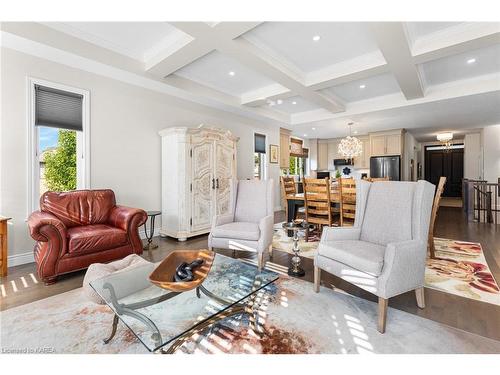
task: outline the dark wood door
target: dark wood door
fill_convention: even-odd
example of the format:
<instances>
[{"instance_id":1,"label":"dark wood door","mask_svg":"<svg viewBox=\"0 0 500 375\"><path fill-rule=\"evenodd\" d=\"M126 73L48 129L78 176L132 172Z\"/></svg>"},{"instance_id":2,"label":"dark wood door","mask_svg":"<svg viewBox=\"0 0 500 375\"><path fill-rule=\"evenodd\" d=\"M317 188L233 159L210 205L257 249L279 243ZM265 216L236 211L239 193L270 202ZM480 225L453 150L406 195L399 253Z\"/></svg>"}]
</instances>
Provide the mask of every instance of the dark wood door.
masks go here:
<instances>
[{"instance_id":1,"label":"dark wood door","mask_svg":"<svg viewBox=\"0 0 500 375\"><path fill-rule=\"evenodd\" d=\"M434 150L434 146L427 146L425 152L425 179L437 186L440 177L444 175L447 179L442 196L450 197L461 197L462 193L463 165L464 152L463 148L452 149L447 151L443 150Z\"/></svg>"}]
</instances>

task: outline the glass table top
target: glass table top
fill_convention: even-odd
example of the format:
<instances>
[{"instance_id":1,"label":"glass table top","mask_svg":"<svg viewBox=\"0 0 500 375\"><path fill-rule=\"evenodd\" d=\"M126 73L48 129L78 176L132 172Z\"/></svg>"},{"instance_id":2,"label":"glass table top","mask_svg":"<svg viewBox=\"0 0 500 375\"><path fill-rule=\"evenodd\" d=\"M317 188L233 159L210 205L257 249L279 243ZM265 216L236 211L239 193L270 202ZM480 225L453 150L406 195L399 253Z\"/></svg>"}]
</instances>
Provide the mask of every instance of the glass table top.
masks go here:
<instances>
[{"instance_id":1,"label":"glass table top","mask_svg":"<svg viewBox=\"0 0 500 375\"><path fill-rule=\"evenodd\" d=\"M279 274L266 270L259 271L256 266L218 254L216 254L211 270L201 286L201 293L197 293L196 289L180 293L175 293L161 288L149 282L149 276L158 264L147 264L128 270L115 273L94 281L90 285L101 297L120 319L150 351L158 350L182 336L193 329L214 318L236 305L244 302L278 279Z\"/></svg>"}]
</instances>

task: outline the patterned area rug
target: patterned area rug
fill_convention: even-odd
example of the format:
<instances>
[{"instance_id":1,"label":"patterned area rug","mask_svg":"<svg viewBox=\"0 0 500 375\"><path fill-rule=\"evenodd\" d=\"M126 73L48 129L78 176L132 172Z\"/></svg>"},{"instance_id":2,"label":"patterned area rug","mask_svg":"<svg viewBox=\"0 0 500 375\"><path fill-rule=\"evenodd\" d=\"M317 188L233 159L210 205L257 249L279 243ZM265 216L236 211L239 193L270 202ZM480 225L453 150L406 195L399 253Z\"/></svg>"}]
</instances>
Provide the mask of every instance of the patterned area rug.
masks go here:
<instances>
[{"instance_id":1,"label":"patterned area rug","mask_svg":"<svg viewBox=\"0 0 500 375\"><path fill-rule=\"evenodd\" d=\"M280 279L262 293L263 303L259 311L260 321L264 334L260 336L253 331L245 315L238 315L221 321L211 327L194 334L189 341L177 349L176 353L246 353L250 354L309 353L500 353L500 342L465 332L404 312L389 307L387 332L382 335L376 330L377 304L322 287L319 294L313 292L311 283L280 274ZM113 315L108 307L93 304L87 300L81 288L75 290L0 312L0 345L2 353L29 352L58 353L147 353L146 349L123 324L119 324L117 334L109 344L103 344L102 340L109 332ZM196 298L194 290L175 297L179 299L179 311L159 311L165 316L182 314L183 305ZM205 307L210 310L212 302L206 298Z\"/></svg>"},{"instance_id":2,"label":"patterned area rug","mask_svg":"<svg viewBox=\"0 0 500 375\"><path fill-rule=\"evenodd\" d=\"M435 238L436 259L428 259L425 278L425 286L431 288L456 295L493 304L500 305L500 289L488 266L480 243L473 243L439 238ZM276 224L272 248L292 254L293 241L281 227L281 224ZM319 242L313 238L307 243L301 235L299 243L301 256L312 259L316 253Z\"/></svg>"}]
</instances>

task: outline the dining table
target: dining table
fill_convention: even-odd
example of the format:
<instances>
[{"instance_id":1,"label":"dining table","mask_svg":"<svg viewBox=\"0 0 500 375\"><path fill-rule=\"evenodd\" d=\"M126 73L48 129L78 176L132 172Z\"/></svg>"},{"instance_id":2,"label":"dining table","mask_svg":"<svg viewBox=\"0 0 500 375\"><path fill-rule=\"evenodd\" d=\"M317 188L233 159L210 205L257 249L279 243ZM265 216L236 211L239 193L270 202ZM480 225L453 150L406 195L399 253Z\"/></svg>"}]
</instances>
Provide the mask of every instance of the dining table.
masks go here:
<instances>
[{"instance_id":1,"label":"dining table","mask_svg":"<svg viewBox=\"0 0 500 375\"><path fill-rule=\"evenodd\" d=\"M286 198L288 210L287 222L293 222L296 216L296 214L299 208L304 206L304 193L297 193L293 194L290 194L286 196Z\"/></svg>"}]
</instances>

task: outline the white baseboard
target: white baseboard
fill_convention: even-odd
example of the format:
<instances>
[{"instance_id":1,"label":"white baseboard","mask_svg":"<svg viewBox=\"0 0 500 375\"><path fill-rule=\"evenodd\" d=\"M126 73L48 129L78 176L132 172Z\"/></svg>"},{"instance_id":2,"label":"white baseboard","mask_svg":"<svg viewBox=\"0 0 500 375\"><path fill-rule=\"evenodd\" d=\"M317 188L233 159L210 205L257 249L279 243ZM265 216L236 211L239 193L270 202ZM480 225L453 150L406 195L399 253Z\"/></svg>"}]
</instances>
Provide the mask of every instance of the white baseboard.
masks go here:
<instances>
[{"instance_id":1,"label":"white baseboard","mask_svg":"<svg viewBox=\"0 0 500 375\"><path fill-rule=\"evenodd\" d=\"M280 206L276 206L274 209L275 212L280 211L281 211L284 209Z\"/></svg>"},{"instance_id":2,"label":"white baseboard","mask_svg":"<svg viewBox=\"0 0 500 375\"><path fill-rule=\"evenodd\" d=\"M19 254L16 254L8 256L8 267L11 267L35 262L34 258L34 254L33 250L28 252L23 253Z\"/></svg>"}]
</instances>

